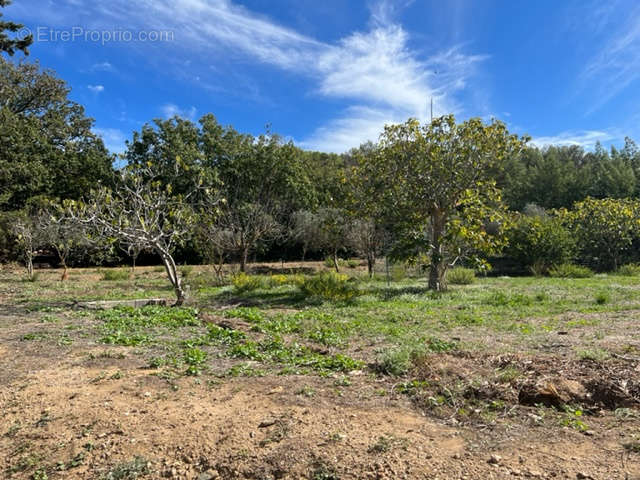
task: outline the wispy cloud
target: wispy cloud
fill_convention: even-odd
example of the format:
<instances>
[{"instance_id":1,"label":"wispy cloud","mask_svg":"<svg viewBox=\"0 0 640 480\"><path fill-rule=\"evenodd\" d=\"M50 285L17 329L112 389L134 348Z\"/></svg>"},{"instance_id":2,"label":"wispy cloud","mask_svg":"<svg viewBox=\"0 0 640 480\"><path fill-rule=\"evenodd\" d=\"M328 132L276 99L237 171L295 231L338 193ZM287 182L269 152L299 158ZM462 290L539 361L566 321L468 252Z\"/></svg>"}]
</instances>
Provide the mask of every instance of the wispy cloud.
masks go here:
<instances>
[{"instance_id":1,"label":"wispy cloud","mask_svg":"<svg viewBox=\"0 0 640 480\"><path fill-rule=\"evenodd\" d=\"M530 143L538 147L551 146L579 146L588 149L593 149L597 142L605 142L619 138L619 136L613 133L605 131L589 130L584 131L573 131L563 132L554 136L545 136L533 138Z\"/></svg>"},{"instance_id":2,"label":"wispy cloud","mask_svg":"<svg viewBox=\"0 0 640 480\"><path fill-rule=\"evenodd\" d=\"M125 151L125 144L127 137L124 132L118 129L112 128L102 128L94 127L93 130L95 134L102 138L105 145L112 153L121 153Z\"/></svg>"},{"instance_id":3,"label":"wispy cloud","mask_svg":"<svg viewBox=\"0 0 640 480\"><path fill-rule=\"evenodd\" d=\"M197 113L196 107L192 106L185 109L181 108L176 105L172 103L167 103L160 108L164 117L168 119L176 116L184 118L190 120L195 120Z\"/></svg>"},{"instance_id":4,"label":"wispy cloud","mask_svg":"<svg viewBox=\"0 0 640 480\"><path fill-rule=\"evenodd\" d=\"M595 33L604 33L601 48L597 50L585 66L579 79L583 90L588 89L595 94L590 108L587 113L593 113L622 92L633 83L640 79L640 5L634 4L622 9L614 3L600 5L597 17L593 16L591 25Z\"/></svg>"},{"instance_id":5,"label":"wispy cloud","mask_svg":"<svg viewBox=\"0 0 640 480\"><path fill-rule=\"evenodd\" d=\"M107 61L103 61L105 62L101 62L93 64L90 69L93 72L111 72L115 71L115 67L109 62Z\"/></svg>"},{"instance_id":6,"label":"wispy cloud","mask_svg":"<svg viewBox=\"0 0 640 480\"><path fill-rule=\"evenodd\" d=\"M161 45L150 59L165 54L175 58L175 52L182 49L197 53L202 62L214 63L218 59L248 58L305 78L309 81L309 92L321 98L341 99L345 102L344 109L306 138L299 139L305 147L336 151L355 146L366 140L375 140L386 122L404 121L411 116L425 120L428 116L428 101L434 98L435 114L451 112L461 113L464 109L455 97L464 87L486 56L466 54L460 46L428 54L410 49L410 34L397 23L397 15L411 0L376 0L370 4L371 15L368 30L351 33L335 43L322 42L226 0L144 0L134 6L127 0L113 0L108 3L84 3L80 10L76 0L61 0L54 3L48 1L43 9L56 10L53 20L71 25L86 22L94 28L102 28L122 24L129 28L166 30L175 32L175 42ZM171 103L161 108L165 117L177 115L193 119L196 109L182 109ZM108 61L93 66L106 71L112 67Z\"/></svg>"},{"instance_id":7,"label":"wispy cloud","mask_svg":"<svg viewBox=\"0 0 640 480\"><path fill-rule=\"evenodd\" d=\"M88 85L87 88L92 92L97 94L103 92L105 89L106 88L102 85Z\"/></svg>"}]
</instances>

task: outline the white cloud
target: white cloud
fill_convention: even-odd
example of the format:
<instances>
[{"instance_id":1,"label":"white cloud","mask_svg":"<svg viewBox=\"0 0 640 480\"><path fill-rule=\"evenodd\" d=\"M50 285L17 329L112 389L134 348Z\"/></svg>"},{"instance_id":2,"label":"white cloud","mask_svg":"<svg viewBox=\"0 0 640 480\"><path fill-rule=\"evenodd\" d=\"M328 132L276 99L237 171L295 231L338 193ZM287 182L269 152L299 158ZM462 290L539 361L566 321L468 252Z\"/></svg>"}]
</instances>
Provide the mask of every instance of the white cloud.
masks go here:
<instances>
[{"instance_id":1,"label":"white cloud","mask_svg":"<svg viewBox=\"0 0 640 480\"><path fill-rule=\"evenodd\" d=\"M88 85L87 87L91 92L96 93L100 93L104 91L105 87L102 85Z\"/></svg>"},{"instance_id":2,"label":"white cloud","mask_svg":"<svg viewBox=\"0 0 640 480\"><path fill-rule=\"evenodd\" d=\"M93 130L95 134L102 138L105 145L112 153L121 153L125 151L125 143L127 139L125 133L118 129L112 128L100 128L94 127Z\"/></svg>"},{"instance_id":3,"label":"white cloud","mask_svg":"<svg viewBox=\"0 0 640 480\"><path fill-rule=\"evenodd\" d=\"M607 10L591 23L597 32L603 31L610 34L601 42L602 46L595 53L586 65L579 79L583 90L588 90L595 94L588 113L592 113L604 105L623 91L631 84L640 79L640 6L636 6L629 9L618 9L617 13L625 12L624 17L619 18L613 14L616 9L612 5L603 7Z\"/></svg>"},{"instance_id":4,"label":"white cloud","mask_svg":"<svg viewBox=\"0 0 640 480\"><path fill-rule=\"evenodd\" d=\"M183 109L172 103L168 103L160 107L164 117L168 119L176 116L181 117L185 119L191 120L195 120L197 113L197 109L193 106L187 109Z\"/></svg>"},{"instance_id":5,"label":"white cloud","mask_svg":"<svg viewBox=\"0 0 640 480\"><path fill-rule=\"evenodd\" d=\"M107 61L102 62L96 63L92 65L90 70L93 72L111 72L115 71L115 69L111 63Z\"/></svg>"},{"instance_id":6,"label":"white cloud","mask_svg":"<svg viewBox=\"0 0 640 480\"><path fill-rule=\"evenodd\" d=\"M563 132L554 136L546 136L533 138L530 143L538 147L551 146L579 146L588 149L594 148L597 142L604 142L616 139L618 136L606 131L588 130L583 131L575 131Z\"/></svg>"},{"instance_id":7,"label":"white cloud","mask_svg":"<svg viewBox=\"0 0 640 480\"><path fill-rule=\"evenodd\" d=\"M115 24L126 24L128 29L174 31L175 42L159 44L151 59L165 54L174 57L177 49L190 51L206 62L214 63L217 58L231 59L245 57L305 77L311 81L309 91L318 96L347 101L343 110L301 142L306 146L334 151L358 145L361 140L375 140L386 121L405 121L409 117L428 119L428 101L433 97L436 114L464 111L455 95L467 86L468 81L485 57L465 54L460 47L426 55L410 48L410 35L395 21L398 11L412 1L372 0L368 31L355 32L334 43L323 42L284 26L235 4L230 0L144 0L134 6L127 0L113 0L108 3L84 3L80 10L73 0L60 0L54 5L49 1L43 9L55 10L54 20L69 24L86 24L94 28L107 28ZM161 108L165 117L176 115L194 119L196 112L194 107L185 110L168 103ZM112 67L109 61L94 65L94 69L106 71ZM139 48L154 48L153 43Z\"/></svg>"}]
</instances>

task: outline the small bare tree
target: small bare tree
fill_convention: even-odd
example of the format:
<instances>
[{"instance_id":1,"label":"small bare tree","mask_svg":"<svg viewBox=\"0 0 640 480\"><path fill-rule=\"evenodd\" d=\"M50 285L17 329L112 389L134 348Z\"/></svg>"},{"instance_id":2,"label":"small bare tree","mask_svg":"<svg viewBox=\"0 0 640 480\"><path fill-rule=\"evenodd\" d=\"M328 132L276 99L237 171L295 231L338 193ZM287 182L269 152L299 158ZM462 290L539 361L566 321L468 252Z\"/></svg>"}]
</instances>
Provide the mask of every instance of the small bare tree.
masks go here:
<instances>
[{"instance_id":1,"label":"small bare tree","mask_svg":"<svg viewBox=\"0 0 640 480\"><path fill-rule=\"evenodd\" d=\"M74 250L87 249L91 249L91 244L87 236L83 225L64 213L52 207L50 211L44 212L37 217L35 226L39 243L44 247L52 248L56 253L63 268L63 272L60 280L65 281L68 277L68 266L71 255Z\"/></svg>"},{"instance_id":2,"label":"small bare tree","mask_svg":"<svg viewBox=\"0 0 640 480\"><path fill-rule=\"evenodd\" d=\"M382 251L387 237L385 230L373 219L356 219L350 224L347 236L347 243L352 248L360 255L364 256L367 261L368 273L370 277L374 277L374 270L377 257Z\"/></svg>"},{"instance_id":3,"label":"small bare tree","mask_svg":"<svg viewBox=\"0 0 640 480\"><path fill-rule=\"evenodd\" d=\"M220 233L215 236L214 240L218 241L224 250L239 255L240 259L240 270L245 273L249 254L262 244L272 241L279 237L282 232L282 227L270 212L270 209L259 203L248 203L231 206L224 202L220 208L219 216L217 220L215 230Z\"/></svg>"},{"instance_id":4,"label":"small bare tree","mask_svg":"<svg viewBox=\"0 0 640 480\"><path fill-rule=\"evenodd\" d=\"M292 241L299 242L302 246L302 261L304 262L308 249L317 245L319 236L319 230L318 219L315 214L306 210L299 210L301 211L294 212L291 219L291 226L289 232L289 236Z\"/></svg>"},{"instance_id":5,"label":"small bare tree","mask_svg":"<svg viewBox=\"0 0 640 480\"><path fill-rule=\"evenodd\" d=\"M186 298L185 292L173 254L176 247L184 242L190 237L195 220L194 211L189 204L190 197L202 189L200 185L194 185L190 192L182 195L172 195L172 185L157 180L157 174L150 165L143 168L124 169L113 190L104 187L94 191L85 203L76 203L67 209L79 222L90 227L91 235L117 242L124 248L136 251L149 250L159 254L176 296L176 306L182 305Z\"/></svg>"},{"instance_id":6,"label":"small bare tree","mask_svg":"<svg viewBox=\"0 0 640 480\"><path fill-rule=\"evenodd\" d=\"M21 256L27 271L28 280L33 280L33 260L37 246L37 230L33 217L24 217L17 220L12 227L12 232L15 237L20 250Z\"/></svg>"},{"instance_id":7,"label":"small bare tree","mask_svg":"<svg viewBox=\"0 0 640 480\"><path fill-rule=\"evenodd\" d=\"M331 255L335 271L339 273L338 252L346 246L349 223L345 211L338 208L325 207L318 210L316 215L318 230L317 245Z\"/></svg>"}]
</instances>

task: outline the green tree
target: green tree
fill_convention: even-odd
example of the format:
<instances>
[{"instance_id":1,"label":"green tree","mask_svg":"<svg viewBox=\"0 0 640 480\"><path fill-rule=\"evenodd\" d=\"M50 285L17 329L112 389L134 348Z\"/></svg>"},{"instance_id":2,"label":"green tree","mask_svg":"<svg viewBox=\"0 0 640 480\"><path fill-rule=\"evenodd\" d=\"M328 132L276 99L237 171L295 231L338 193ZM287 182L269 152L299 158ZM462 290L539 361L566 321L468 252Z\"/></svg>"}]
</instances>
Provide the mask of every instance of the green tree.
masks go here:
<instances>
[{"instance_id":1,"label":"green tree","mask_svg":"<svg viewBox=\"0 0 640 480\"><path fill-rule=\"evenodd\" d=\"M30 54L28 48L33 42L33 37L31 34L27 35L22 38L16 37L12 38L8 33L19 33L24 26L20 24L10 21L2 20L3 15L0 11L0 52L8 53L9 57L14 55L17 50L21 51L26 55ZM11 0L0 0L0 8L6 7L12 3Z\"/></svg>"},{"instance_id":2,"label":"green tree","mask_svg":"<svg viewBox=\"0 0 640 480\"><path fill-rule=\"evenodd\" d=\"M203 126L205 138L204 145L208 163L212 163L218 173L221 183L221 194L225 201L219 205L218 229L227 232L226 239L233 241L233 251L239 256L241 270L245 271L249 255L267 246L277 239L284 238L286 221L294 211L307 204L312 190L308 174L300 160L300 151L290 143L285 143L278 135L266 134L256 138L227 131L221 135L211 131L211 126Z\"/></svg>"},{"instance_id":3,"label":"green tree","mask_svg":"<svg viewBox=\"0 0 640 480\"><path fill-rule=\"evenodd\" d=\"M572 233L576 240L581 261L598 270L615 270L629 259L633 245L640 237L640 201L633 199L597 199L589 198L581 202L576 203L572 211L562 210L559 215L563 222Z\"/></svg>"},{"instance_id":4,"label":"green tree","mask_svg":"<svg viewBox=\"0 0 640 480\"><path fill-rule=\"evenodd\" d=\"M33 198L39 196L53 198L79 198L98 183L107 181L111 178L113 157L105 148L101 139L92 134L93 119L87 117L82 106L68 99L69 88L50 71L42 71L38 64L21 63L16 65L0 58L0 210L7 211L22 209Z\"/></svg>"},{"instance_id":5,"label":"green tree","mask_svg":"<svg viewBox=\"0 0 640 480\"><path fill-rule=\"evenodd\" d=\"M400 215L411 232L428 232L428 238L422 237L430 258L429 289L440 290L446 288L445 277L447 268L474 251L481 250L489 251L500 246L499 237L486 227L492 222L499 222L503 217L502 213L496 215L491 212L499 211L500 197L490 178L491 170L502 165L508 156L518 153L524 145L523 139L509 133L503 123L495 121L487 125L479 119L472 119L458 125L453 115L436 118L429 124L421 126L417 120L411 119L403 124L387 126L380 138L380 155L373 156L374 173L387 180L384 199L388 209Z\"/></svg>"},{"instance_id":6,"label":"green tree","mask_svg":"<svg viewBox=\"0 0 640 480\"><path fill-rule=\"evenodd\" d=\"M543 211L539 214L532 215L522 214L516 214L507 231L508 245L505 250L506 254L518 262L519 266L523 267L536 274L544 274L553 266L569 263L573 261L576 251L576 242L572 233L566 228L561 219L548 215Z\"/></svg>"}]
</instances>

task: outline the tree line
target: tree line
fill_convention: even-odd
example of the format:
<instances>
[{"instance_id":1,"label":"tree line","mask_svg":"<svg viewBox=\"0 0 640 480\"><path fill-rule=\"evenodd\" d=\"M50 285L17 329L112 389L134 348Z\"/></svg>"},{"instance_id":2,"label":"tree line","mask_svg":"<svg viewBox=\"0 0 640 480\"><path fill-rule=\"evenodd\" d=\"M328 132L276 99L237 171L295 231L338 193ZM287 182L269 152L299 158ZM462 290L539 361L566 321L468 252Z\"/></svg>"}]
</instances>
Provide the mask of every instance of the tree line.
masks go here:
<instances>
[{"instance_id":1,"label":"tree line","mask_svg":"<svg viewBox=\"0 0 640 480\"><path fill-rule=\"evenodd\" d=\"M51 71L26 61L14 62L0 57L0 251L3 260L23 259L31 276L33 258L42 250L54 251L62 265L114 261L150 252L163 262L179 302L185 297L176 263L186 258L216 265L219 273L224 262L236 261L244 272L250 259L302 259L310 253L327 255L337 271L341 253L355 254L365 258L371 275L378 257L425 264L430 289L445 289L447 269L467 264L482 271L507 258L515 271L544 273L558 263L579 262L604 271L638 259L640 151L629 138L622 149L606 150L598 144L593 152L577 147L533 147L527 138L510 133L502 122L473 119L458 123L451 114L422 125L413 118L402 124L386 126L378 139L340 155L303 150L269 130L259 135L244 134L206 114L197 123L184 118L156 119L134 132L118 159L92 131L93 123L81 105L69 100L69 87ZM6 35L2 38L9 54L26 45L13 44Z\"/></svg>"}]
</instances>

